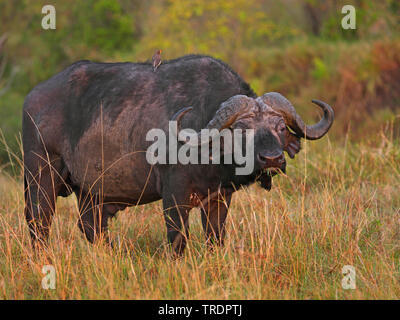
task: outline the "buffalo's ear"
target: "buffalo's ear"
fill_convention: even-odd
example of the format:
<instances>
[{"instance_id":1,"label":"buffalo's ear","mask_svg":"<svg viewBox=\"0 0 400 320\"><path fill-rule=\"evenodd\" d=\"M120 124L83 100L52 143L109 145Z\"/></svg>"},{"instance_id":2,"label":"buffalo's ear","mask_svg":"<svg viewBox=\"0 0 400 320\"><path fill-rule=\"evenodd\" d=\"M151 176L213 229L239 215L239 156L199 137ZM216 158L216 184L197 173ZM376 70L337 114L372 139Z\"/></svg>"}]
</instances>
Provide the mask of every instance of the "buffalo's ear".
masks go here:
<instances>
[{"instance_id":1,"label":"buffalo's ear","mask_svg":"<svg viewBox=\"0 0 400 320\"><path fill-rule=\"evenodd\" d=\"M300 138L295 135L287 130L286 132L286 136L284 149L292 159L294 158L295 154L299 152L301 148L300 139Z\"/></svg>"}]
</instances>

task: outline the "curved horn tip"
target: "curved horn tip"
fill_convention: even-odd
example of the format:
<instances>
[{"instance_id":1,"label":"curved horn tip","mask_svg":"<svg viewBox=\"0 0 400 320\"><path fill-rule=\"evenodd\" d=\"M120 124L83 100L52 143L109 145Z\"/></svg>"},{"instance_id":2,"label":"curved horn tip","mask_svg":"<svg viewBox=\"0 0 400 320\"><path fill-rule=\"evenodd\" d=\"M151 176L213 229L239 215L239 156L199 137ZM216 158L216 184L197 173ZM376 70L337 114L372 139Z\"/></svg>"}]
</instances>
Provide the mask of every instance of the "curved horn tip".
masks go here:
<instances>
[{"instance_id":1,"label":"curved horn tip","mask_svg":"<svg viewBox=\"0 0 400 320\"><path fill-rule=\"evenodd\" d=\"M332 107L328 104L327 103L320 100L314 99L312 99L311 102L319 106L324 109L326 109L330 112L333 117L334 115L334 111Z\"/></svg>"},{"instance_id":2,"label":"curved horn tip","mask_svg":"<svg viewBox=\"0 0 400 320\"><path fill-rule=\"evenodd\" d=\"M331 108L332 110L332 107L330 105L323 101L316 99L312 99L311 102L318 105Z\"/></svg>"},{"instance_id":3,"label":"curved horn tip","mask_svg":"<svg viewBox=\"0 0 400 320\"><path fill-rule=\"evenodd\" d=\"M320 100L316 99L312 99L311 102L319 106L324 107L328 104Z\"/></svg>"}]
</instances>

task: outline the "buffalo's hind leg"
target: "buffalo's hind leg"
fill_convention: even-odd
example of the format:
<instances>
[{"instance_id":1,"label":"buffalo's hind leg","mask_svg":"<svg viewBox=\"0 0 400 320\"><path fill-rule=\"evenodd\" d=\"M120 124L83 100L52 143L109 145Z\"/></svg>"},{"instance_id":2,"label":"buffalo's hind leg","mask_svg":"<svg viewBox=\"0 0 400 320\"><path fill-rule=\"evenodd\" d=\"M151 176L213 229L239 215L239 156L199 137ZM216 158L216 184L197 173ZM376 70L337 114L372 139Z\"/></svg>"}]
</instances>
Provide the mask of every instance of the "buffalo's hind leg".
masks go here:
<instances>
[{"instance_id":1,"label":"buffalo's hind leg","mask_svg":"<svg viewBox=\"0 0 400 320\"><path fill-rule=\"evenodd\" d=\"M62 175L63 167L63 163L60 158L52 157L42 154L31 152L26 152L24 160L24 177L25 215L28 225L31 237L33 248L37 247L38 244L42 245L46 245L56 204L56 199L63 184L63 179Z\"/></svg>"},{"instance_id":2,"label":"buffalo's hind leg","mask_svg":"<svg viewBox=\"0 0 400 320\"><path fill-rule=\"evenodd\" d=\"M231 200L232 194L230 193L224 196L219 193L216 197L209 200L201 209L201 213L202 223L208 247L212 249L214 244L219 245L223 245L225 233L225 221L227 216L228 210Z\"/></svg>"},{"instance_id":3,"label":"buffalo's hind leg","mask_svg":"<svg viewBox=\"0 0 400 320\"><path fill-rule=\"evenodd\" d=\"M80 216L78 221L78 225L80 229L90 243L93 243L104 240L105 242L110 243L108 233L107 231L108 227L108 220L113 217L117 210L110 210L108 206L103 204L101 197L97 194L93 195L89 194L82 194L79 202L79 206Z\"/></svg>"}]
</instances>

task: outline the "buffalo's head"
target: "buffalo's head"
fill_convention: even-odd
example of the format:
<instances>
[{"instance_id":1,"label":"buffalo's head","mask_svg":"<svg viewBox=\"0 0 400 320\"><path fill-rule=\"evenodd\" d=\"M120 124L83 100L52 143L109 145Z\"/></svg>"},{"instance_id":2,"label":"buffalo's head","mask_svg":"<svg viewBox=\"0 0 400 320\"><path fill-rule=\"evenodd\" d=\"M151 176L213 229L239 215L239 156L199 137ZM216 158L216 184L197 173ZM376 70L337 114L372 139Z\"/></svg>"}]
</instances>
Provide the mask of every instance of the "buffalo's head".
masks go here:
<instances>
[{"instance_id":1,"label":"buffalo's head","mask_svg":"<svg viewBox=\"0 0 400 320\"><path fill-rule=\"evenodd\" d=\"M294 158L295 154L299 152L300 148L300 139L303 138L310 140L320 139L329 131L334 119L334 113L331 107L322 101L312 100L312 102L319 106L324 112L323 118L317 123L307 127L291 103L279 93L271 92L263 95L255 99L242 95L236 95L223 102L212 119L207 124L206 129L217 129L220 131L224 129L254 129L254 171L252 174L261 184L265 188L269 190L271 187L271 177L280 171L285 172L286 164L285 156L283 151L286 151L290 158ZM174 115L173 120L178 121L178 126L183 115L192 108L184 108ZM208 140L201 138L202 132L198 132L198 139L194 140L199 144L203 143Z\"/></svg>"}]
</instances>

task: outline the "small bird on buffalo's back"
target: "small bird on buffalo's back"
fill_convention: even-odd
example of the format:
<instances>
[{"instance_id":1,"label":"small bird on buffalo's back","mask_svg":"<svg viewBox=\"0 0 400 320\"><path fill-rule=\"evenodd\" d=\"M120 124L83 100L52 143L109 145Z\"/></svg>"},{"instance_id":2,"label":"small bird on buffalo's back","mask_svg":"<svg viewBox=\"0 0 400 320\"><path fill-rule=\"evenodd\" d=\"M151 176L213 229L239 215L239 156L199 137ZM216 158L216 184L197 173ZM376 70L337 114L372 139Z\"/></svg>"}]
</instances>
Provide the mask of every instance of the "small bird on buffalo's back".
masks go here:
<instances>
[{"instance_id":1,"label":"small bird on buffalo's back","mask_svg":"<svg viewBox=\"0 0 400 320\"><path fill-rule=\"evenodd\" d=\"M162 50L157 50L153 56L152 58L153 64L153 71L155 72L159 66L160 66L162 62L161 58L161 54Z\"/></svg>"}]
</instances>

